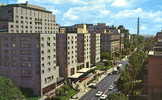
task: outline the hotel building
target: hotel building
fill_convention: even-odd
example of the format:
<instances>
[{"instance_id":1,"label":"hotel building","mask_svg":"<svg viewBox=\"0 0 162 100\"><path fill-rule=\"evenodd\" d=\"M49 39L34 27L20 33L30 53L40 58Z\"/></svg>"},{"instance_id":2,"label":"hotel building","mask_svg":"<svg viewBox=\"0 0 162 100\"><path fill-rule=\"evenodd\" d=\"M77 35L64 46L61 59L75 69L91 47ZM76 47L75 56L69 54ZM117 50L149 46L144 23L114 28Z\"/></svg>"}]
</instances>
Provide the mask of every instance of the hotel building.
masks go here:
<instances>
[{"instance_id":1,"label":"hotel building","mask_svg":"<svg viewBox=\"0 0 162 100\"><path fill-rule=\"evenodd\" d=\"M33 90L34 94L34 95L43 96L53 95L59 79L59 68L56 64L56 35L54 34L32 34L7 33L3 33L5 34L0 34L0 75L3 76L10 78L16 85L22 88L29 88Z\"/></svg>"},{"instance_id":2,"label":"hotel building","mask_svg":"<svg viewBox=\"0 0 162 100\"><path fill-rule=\"evenodd\" d=\"M33 5L26 3L22 3L24 4L16 4L0 5L0 32L15 33L58 33L59 29L59 26L56 24L55 15L53 15L51 11L47 11L45 8Z\"/></svg>"}]
</instances>

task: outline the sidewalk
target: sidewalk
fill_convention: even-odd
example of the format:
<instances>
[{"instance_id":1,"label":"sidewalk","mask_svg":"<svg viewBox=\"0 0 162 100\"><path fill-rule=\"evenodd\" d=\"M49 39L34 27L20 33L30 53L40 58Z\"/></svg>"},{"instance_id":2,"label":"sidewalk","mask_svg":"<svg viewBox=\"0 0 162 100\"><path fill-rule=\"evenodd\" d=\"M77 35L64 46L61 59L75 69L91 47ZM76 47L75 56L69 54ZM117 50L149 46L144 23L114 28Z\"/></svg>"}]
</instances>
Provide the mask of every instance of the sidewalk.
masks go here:
<instances>
[{"instance_id":1,"label":"sidewalk","mask_svg":"<svg viewBox=\"0 0 162 100\"><path fill-rule=\"evenodd\" d=\"M92 89L90 88L86 87L88 88L86 88L82 91L78 92L75 96L76 97L78 97L78 99L69 99L72 100L78 100L88 92ZM94 82L97 84L107 76L107 75L113 71L113 68L112 68L108 70L107 70L106 74L102 74L97 81Z\"/></svg>"}]
</instances>

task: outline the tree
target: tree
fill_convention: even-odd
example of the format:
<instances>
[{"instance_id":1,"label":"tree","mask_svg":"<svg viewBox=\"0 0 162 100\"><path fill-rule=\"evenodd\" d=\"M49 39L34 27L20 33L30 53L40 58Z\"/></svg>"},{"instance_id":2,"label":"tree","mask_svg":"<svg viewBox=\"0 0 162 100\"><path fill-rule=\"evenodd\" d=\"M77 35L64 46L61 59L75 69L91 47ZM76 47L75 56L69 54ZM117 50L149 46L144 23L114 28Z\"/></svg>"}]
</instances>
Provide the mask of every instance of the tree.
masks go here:
<instances>
[{"instance_id":1,"label":"tree","mask_svg":"<svg viewBox=\"0 0 162 100\"><path fill-rule=\"evenodd\" d=\"M117 93L119 94L115 93L114 94L110 94L108 97L108 100L128 100L128 97L126 95L119 93L121 94Z\"/></svg>"},{"instance_id":2,"label":"tree","mask_svg":"<svg viewBox=\"0 0 162 100\"><path fill-rule=\"evenodd\" d=\"M104 52L102 53L101 54L101 59L103 60L104 59L108 60L112 60L112 56L111 52Z\"/></svg>"},{"instance_id":3,"label":"tree","mask_svg":"<svg viewBox=\"0 0 162 100\"><path fill-rule=\"evenodd\" d=\"M0 100L25 100L25 98L21 91L15 86L11 80L4 77L0 77Z\"/></svg>"}]
</instances>

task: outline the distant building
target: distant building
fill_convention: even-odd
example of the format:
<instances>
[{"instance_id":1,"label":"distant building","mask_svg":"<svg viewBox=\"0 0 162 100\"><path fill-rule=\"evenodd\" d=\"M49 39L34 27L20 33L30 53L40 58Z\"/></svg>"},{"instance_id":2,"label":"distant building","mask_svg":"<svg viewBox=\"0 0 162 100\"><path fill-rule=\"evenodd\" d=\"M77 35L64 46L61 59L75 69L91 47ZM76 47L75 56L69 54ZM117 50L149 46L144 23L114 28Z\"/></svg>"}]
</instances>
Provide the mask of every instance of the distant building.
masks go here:
<instances>
[{"instance_id":1,"label":"distant building","mask_svg":"<svg viewBox=\"0 0 162 100\"><path fill-rule=\"evenodd\" d=\"M162 32L157 32L156 36L155 37L157 41L162 41Z\"/></svg>"},{"instance_id":2,"label":"distant building","mask_svg":"<svg viewBox=\"0 0 162 100\"><path fill-rule=\"evenodd\" d=\"M16 33L3 33L5 34L0 34L0 75L3 76L9 77L17 86L24 88L31 88L33 91L35 95L42 96L49 95L53 95L55 90L57 86L57 83L59 79L59 68L56 64L56 34L35 34L29 33L31 34L26 34L20 33L22 34Z\"/></svg>"},{"instance_id":3,"label":"distant building","mask_svg":"<svg viewBox=\"0 0 162 100\"><path fill-rule=\"evenodd\" d=\"M52 14L52 12L46 10L45 8L33 5L26 3L22 4L16 4L0 5L0 32L17 33L58 33L59 29L59 26L56 24L55 15Z\"/></svg>"},{"instance_id":4,"label":"distant building","mask_svg":"<svg viewBox=\"0 0 162 100\"><path fill-rule=\"evenodd\" d=\"M59 32L62 33L88 33L86 24L76 24L72 26L63 26L59 28Z\"/></svg>"},{"instance_id":5,"label":"distant building","mask_svg":"<svg viewBox=\"0 0 162 100\"><path fill-rule=\"evenodd\" d=\"M120 34L101 34L101 52L113 52L111 53L118 51L120 51Z\"/></svg>"},{"instance_id":6,"label":"distant building","mask_svg":"<svg viewBox=\"0 0 162 100\"><path fill-rule=\"evenodd\" d=\"M105 23L99 23L96 25L92 25L88 26L88 32L91 33L105 33L106 30L108 26L107 27Z\"/></svg>"}]
</instances>

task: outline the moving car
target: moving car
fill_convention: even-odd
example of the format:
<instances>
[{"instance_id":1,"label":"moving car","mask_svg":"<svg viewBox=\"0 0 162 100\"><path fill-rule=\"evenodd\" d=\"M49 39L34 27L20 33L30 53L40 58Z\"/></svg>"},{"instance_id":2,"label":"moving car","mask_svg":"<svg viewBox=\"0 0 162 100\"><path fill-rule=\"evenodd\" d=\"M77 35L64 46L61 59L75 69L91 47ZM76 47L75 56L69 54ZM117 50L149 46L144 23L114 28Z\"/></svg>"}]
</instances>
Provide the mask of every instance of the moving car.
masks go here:
<instances>
[{"instance_id":1,"label":"moving car","mask_svg":"<svg viewBox=\"0 0 162 100\"><path fill-rule=\"evenodd\" d=\"M110 85L109 90L113 90L114 86L112 85Z\"/></svg>"},{"instance_id":2,"label":"moving car","mask_svg":"<svg viewBox=\"0 0 162 100\"><path fill-rule=\"evenodd\" d=\"M104 100L108 97L107 96L106 94L102 94L100 97L100 100Z\"/></svg>"},{"instance_id":3,"label":"moving car","mask_svg":"<svg viewBox=\"0 0 162 100\"><path fill-rule=\"evenodd\" d=\"M102 91L97 91L96 96L100 96L104 93Z\"/></svg>"},{"instance_id":4,"label":"moving car","mask_svg":"<svg viewBox=\"0 0 162 100\"><path fill-rule=\"evenodd\" d=\"M97 88L96 83L92 83L87 86L90 88L96 89Z\"/></svg>"}]
</instances>

